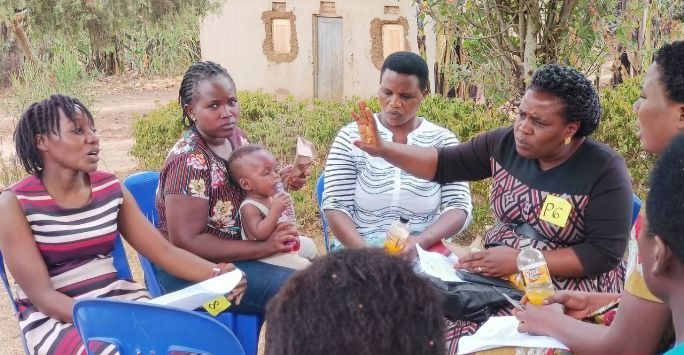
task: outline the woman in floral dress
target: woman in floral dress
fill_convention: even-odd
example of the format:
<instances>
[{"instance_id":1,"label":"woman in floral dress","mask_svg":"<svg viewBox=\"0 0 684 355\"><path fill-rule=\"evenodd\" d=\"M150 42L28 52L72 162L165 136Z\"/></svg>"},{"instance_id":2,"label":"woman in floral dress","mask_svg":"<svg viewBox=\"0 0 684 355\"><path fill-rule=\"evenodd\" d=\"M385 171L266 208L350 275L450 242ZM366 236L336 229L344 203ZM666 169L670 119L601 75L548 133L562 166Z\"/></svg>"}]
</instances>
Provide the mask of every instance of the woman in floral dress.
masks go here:
<instances>
[{"instance_id":1,"label":"woman in floral dress","mask_svg":"<svg viewBox=\"0 0 684 355\"><path fill-rule=\"evenodd\" d=\"M156 207L159 215L158 228L162 235L173 244L209 260L217 262L232 262L249 276L250 292L246 293L240 305L232 307L232 311L262 315L269 299L274 296L295 270L264 263L256 260L282 252L290 252L291 246L284 244L293 240L297 232L292 223L281 223L267 241L246 241L241 239L240 220L237 213L244 196L242 191L229 183L226 161L234 149L248 143L246 136L237 126L240 113L240 107L234 82L225 69L214 62L200 62L191 66L185 74L179 92L179 101L183 109L182 121L189 129L186 135L177 142L170 152L160 172L160 180L156 198ZM155 267L156 275L164 292L171 292L187 286L191 283L171 275ZM306 179L292 178L289 189L301 188Z\"/></svg>"}]
</instances>

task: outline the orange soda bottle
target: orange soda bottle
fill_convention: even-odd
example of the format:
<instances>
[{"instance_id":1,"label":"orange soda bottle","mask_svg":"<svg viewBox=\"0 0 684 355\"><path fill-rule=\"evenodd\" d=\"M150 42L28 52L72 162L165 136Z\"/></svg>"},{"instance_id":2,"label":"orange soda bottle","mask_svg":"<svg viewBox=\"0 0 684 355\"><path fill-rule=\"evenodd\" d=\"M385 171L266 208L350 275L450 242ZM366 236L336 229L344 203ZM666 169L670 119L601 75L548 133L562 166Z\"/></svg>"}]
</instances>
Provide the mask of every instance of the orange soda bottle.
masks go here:
<instances>
[{"instance_id":1,"label":"orange soda bottle","mask_svg":"<svg viewBox=\"0 0 684 355\"><path fill-rule=\"evenodd\" d=\"M525 239L520 242L521 250L517 258L517 266L523 275L526 285L525 291L529 302L536 305L540 305L543 300L555 293L554 288L544 256L540 250L531 247L531 239Z\"/></svg>"},{"instance_id":2,"label":"orange soda bottle","mask_svg":"<svg viewBox=\"0 0 684 355\"><path fill-rule=\"evenodd\" d=\"M408 219L404 217L400 217L399 221L393 223L387 233L387 237L384 243L383 247L386 253L393 254L397 253L404 249L407 239L409 235L409 223Z\"/></svg>"}]
</instances>

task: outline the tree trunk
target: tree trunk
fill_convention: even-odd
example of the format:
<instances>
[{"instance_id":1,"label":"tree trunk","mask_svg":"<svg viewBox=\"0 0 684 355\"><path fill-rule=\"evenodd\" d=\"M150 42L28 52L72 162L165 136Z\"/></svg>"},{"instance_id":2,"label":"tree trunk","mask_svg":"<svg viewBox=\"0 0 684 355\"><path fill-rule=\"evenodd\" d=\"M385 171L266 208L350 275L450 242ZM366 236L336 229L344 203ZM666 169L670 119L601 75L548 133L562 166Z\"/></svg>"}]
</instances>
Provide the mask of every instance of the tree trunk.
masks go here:
<instances>
[{"instance_id":1,"label":"tree trunk","mask_svg":"<svg viewBox=\"0 0 684 355\"><path fill-rule=\"evenodd\" d=\"M30 63L34 64L38 62L38 60L34 53L29 39L21 24L19 18L15 17L12 21L12 31L23 52L25 57Z\"/></svg>"},{"instance_id":2,"label":"tree trunk","mask_svg":"<svg viewBox=\"0 0 684 355\"><path fill-rule=\"evenodd\" d=\"M532 6L528 5L528 10L525 14L526 18L525 25L526 23L525 37L520 40L524 42L523 63L522 87L524 93L525 87L526 89L525 79L530 78L533 74L536 67L536 59L537 39L538 29L531 17L530 12Z\"/></svg>"}]
</instances>

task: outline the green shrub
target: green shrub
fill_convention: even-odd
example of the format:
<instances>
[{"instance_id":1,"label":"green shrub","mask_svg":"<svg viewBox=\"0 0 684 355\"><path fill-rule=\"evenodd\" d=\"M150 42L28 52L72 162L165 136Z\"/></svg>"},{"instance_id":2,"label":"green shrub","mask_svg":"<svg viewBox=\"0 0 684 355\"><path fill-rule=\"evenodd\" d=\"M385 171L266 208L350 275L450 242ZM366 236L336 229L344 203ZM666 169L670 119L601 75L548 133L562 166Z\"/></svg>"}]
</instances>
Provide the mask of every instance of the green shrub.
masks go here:
<instances>
[{"instance_id":1,"label":"green shrub","mask_svg":"<svg viewBox=\"0 0 684 355\"><path fill-rule=\"evenodd\" d=\"M53 94L59 93L78 98L87 107L92 108L94 101L94 95L87 90L91 78L85 74L83 66L78 58L78 52L72 47L64 43L57 42L52 47L49 55L45 54L37 64L26 61L17 76L12 76L11 80L14 91L14 98L12 108L14 116L19 117L30 104L48 97Z\"/></svg>"},{"instance_id":2,"label":"green shrub","mask_svg":"<svg viewBox=\"0 0 684 355\"><path fill-rule=\"evenodd\" d=\"M302 190L293 194L299 223L305 233L312 235L321 235L315 190L315 181L324 169L327 153L339 129L353 120L348 112L356 107L357 98L341 101L310 100L298 101L290 97L278 102L275 96L261 92L238 92L242 110L240 125L253 143L261 144L272 152L282 164L291 163L294 157L297 136L302 136L315 144L319 154L311 168L313 178ZM634 79L613 90L601 93L604 110L603 123L594 138L609 144L624 156L628 163L637 191L643 191L647 174L653 159L641 152L641 146L635 135L635 116L630 105L639 97L639 79ZM462 143L482 132L513 123L514 119L509 113L475 104L471 101L447 99L440 96L428 96L419 109L419 115L454 132ZM181 111L177 103L171 103L146 116L137 118L133 130L135 142L131 154L138 159L141 168L147 170L159 170L168 151L183 132L180 122ZM490 210L488 197L491 179L471 183L474 206L473 222L463 237L465 241L474 235L482 235L487 225L494 224L494 219ZM366 101L373 112L379 112L379 103L376 96Z\"/></svg>"},{"instance_id":3,"label":"green shrub","mask_svg":"<svg viewBox=\"0 0 684 355\"><path fill-rule=\"evenodd\" d=\"M140 169L147 170L159 170L163 164L164 160L170 149L180 137L184 130L180 119L181 115L181 110L179 104L175 101L163 106L156 100L157 110L142 116L134 114L135 120L133 126L133 135L135 142L129 154L135 158Z\"/></svg>"},{"instance_id":4,"label":"green shrub","mask_svg":"<svg viewBox=\"0 0 684 355\"><path fill-rule=\"evenodd\" d=\"M0 152L0 190L1 190L27 176L28 176L17 156L13 154L6 158L5 159Z\"/></svg>"},{"instance_id":5,"label":"green shrub","mask_svg":"<svg viewBox=\"0 0 684 355\"><path fill-rule=\"evenodd\" d=\"M631 176L634 192L643 199L646 195L649 172L655 160L654 156L643 151L640 141L636 137L637 129L635 124L637 116L632 107L634 102L640 97L642 76L627 81L613 89L606 89L601 92L601 101L604 111L601 124L598 130L592 137L597 140L608 144L625 158Z\"/></svg>"}]
</instances>

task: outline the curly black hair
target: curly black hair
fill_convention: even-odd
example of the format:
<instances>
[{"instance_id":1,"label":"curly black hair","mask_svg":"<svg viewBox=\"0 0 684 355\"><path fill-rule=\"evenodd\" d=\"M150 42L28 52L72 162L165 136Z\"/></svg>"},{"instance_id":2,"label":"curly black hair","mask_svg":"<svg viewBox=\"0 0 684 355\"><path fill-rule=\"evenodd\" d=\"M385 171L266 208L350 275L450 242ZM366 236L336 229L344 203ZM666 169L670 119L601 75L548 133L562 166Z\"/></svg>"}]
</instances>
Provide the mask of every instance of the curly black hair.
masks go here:
<instances>
[{"instance_id":1,"label":"curly black hair","mask_svg":"<svg viewBox=\"0 0 684 355\"><path fill-rule=\"evenodd\" d=\"M568 123L579 122L580 126L574 136L585 137L591 135L598 127L600 123L602 112L600 101L598 94L591 82L581 73L575 69L568 67L555 64L549 64L536 71L532 77L529 89L550 94L558 98L563 106L562 111L563 115Z\"/></svg>"},{"instance_id":2,"label":"curly black hair","mask_svg":"<svg viewBox=\"0 0 684 355\"><path fill-rule=\"evenodd\" d=\"M36 176L40 176L44 165L37 146L35 136L52 133L59 136L60 125L59 110L60 108L68 119L75 123L74 117L77 105L84 113L92 125L94 123L93 116L83 103L75 98L60 94L55 94L46 99L32 103L22 115L15 129L14 136L17 154L24 168L28 173Z\"/></svg>"},{"instance_id":3,"label":"curly black hair","mask_svg":"<svg viewBox=\"0 0 684 355\"><path fill-rule=\"evenodd\" d=\"M684 103L684 41L677 41L672 43L663 45L656 54L655 61L659 70L660 81L663 83L669 99L676 102Z\"/></svg>"},{"instance_id":4,"label":"curly black hair","mask_svg":"<svg viewBox=\"0 0 684 355\"><path fill-rule=\"evenodd\" d=\"M677 134L670 142L660 157L651 174L650 189L647 197L646 208L648 235L658 235L664 239L680 262L684 263L684 217L684 183L684 134Z\"/></svg>"},{"instance_id":5,"label":"curly black hair","mask_svg":"<svg viewBox=\"0 0 684 355\"><path fill-rule=\"evenodd\" d=\"M347 249L333 252L315 260L310 267L295 274L269 303L267 309L266 355L368 355L387 354L400 355L445 354L445 327L442 307L437 295L425 279L420 277L414 272L410 263L395 256L387 255L379 249L367 249L355 250Z\"/></svg>"},{"instance_id":6,"label":"curly black hair","mask_svg":"<svg viewBox=\"0 0 684 355\"><path fill-rule=\"evenodd\" d=\"M192 127L195 124L185 110L184 105L192 105L197 86L200 82L217 77L226 76L234 86L233 78L228 74L227 70L221 66L221 65L211 61L206 61L202 62L199 62L190 66L183 77L179 91L179 103L183 111L181 121L186 128Z\"/></svg>"},{"instance_id":7,"label":"curly black hair","mask_svg":"<svg viewBox=\"0 0 684 355\"><path fill-rule=\"evenodd\" d=\"M387 69L400 74L411 75L415 75L418 79L421 92L426 90L429 77L429 72L427 64L421 56L412 52L402 51L390 54L385 60L381 69L380 81L382 81L382 76Z\"/></svg>"},{"instance_id":8,"label":"curly black hair","mask_svg":"<svg viewBox=\"0 0 684 355\"><path fill-rule=\"evenodd\" d=\"M257 151L264 150L262 146L255 144L247 144L249 145L242 146L234 150L228 160L226 164L228 172L229 180L233 185L239 188L240 186L238 182L240 178L244 177L241 170L239 170L243 167L239 164L239 160Z\"/></svg>"}]
</instances>

